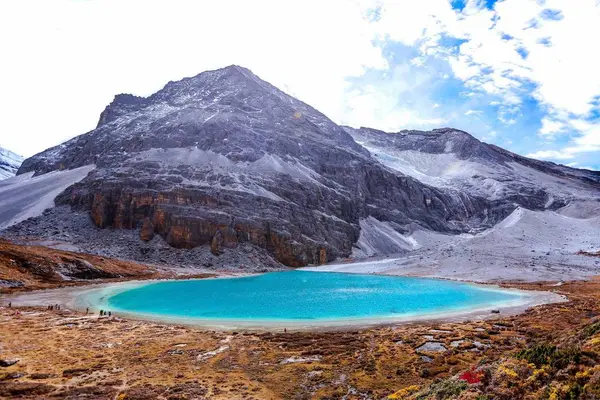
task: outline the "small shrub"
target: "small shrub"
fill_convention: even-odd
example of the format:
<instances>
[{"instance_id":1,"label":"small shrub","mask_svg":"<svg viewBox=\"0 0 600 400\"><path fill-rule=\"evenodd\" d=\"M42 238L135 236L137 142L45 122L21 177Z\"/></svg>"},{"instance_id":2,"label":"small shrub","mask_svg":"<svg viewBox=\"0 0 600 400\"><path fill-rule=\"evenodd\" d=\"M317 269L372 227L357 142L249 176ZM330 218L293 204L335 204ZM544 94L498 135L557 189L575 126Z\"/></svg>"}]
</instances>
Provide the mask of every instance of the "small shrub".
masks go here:
<instances>
[{"instance_id":1,"label":"small shrub","mask_svg":"<svg viewBox=\"0 0 600 400\"><path fill-rule=\"evenodd\" d=\"M399 390L391 395L388 396L387 399L392 400L399 400L407 398L407 397L416 392L421 388L417 385L412 385L405 388Z\"/></svg>"},{"instance_id":2,"label":"small shrub","mask_svg":"<svg viewBox=\"0 0 600 400\"><path fill-rule=\"evenodd\" d=\"M536 365L537 368L540 368L544 365L548 365L549 361L556 351L556 346L548 345L550 344L541 343L540 344L536 344L526 349L522 350L517 353L516 358L525 360Z\"/></svg>"},{"instance_id":3,"label":"small shrub","mask_svg":"<svg viewBox=\"0 0 600 400\"><path fill-rule=\"evenodd\" d=\"M550 366L559 370L567 367L570 363L578 364L581 362L582 354L581 350L575 346L563 348L557 350L551 360Z\"/></svg>"},{"instance_id":4,"label":"small shrub","mask_svg":"<svg viewBox=\"0 0 600 400\"><path fill-rule=\"evenodd\" d=\"M567 400L575 400L579 399L582 393L582 387L577 383L573 383L567 390L564 398Z\"/></svg>"},{"instance_id":5,"label":"small shrub","mask_svg":"<svg viewBox=\"0 0 600 400\"><path fill-rule=\"evenodd\" d=\"M466 371L459 375L458 379L466 382L469 384L475 384L480 383L482 379L482 375L480 372L476 372L474 368L471 369Z\"/></svg>"},{"instance_id":6,"label":"small shrub","mask_svg":"<svg viewBox=\"0 0 600 400\"><path fill-rule=\"evenodd\" d=\"M468 385L465 381L457 380L451 378L432 384L427 392L419 394L416 399L422 400L431 398L440 400L453 399L457 398L463 391L467 389Z\"/></svg>"},{"instance_id":7,"label":"small shrub","mask_svg":"<svg viewBox=\"0 0 600 400\"><path fill-rule=\"evenodd\" d=\"M596 334L600 332L600 320L596 322L591 324L587 326L582 330L581 334L584 339L585 339Z\"/></svg>"},{"instance_id":8,"label":"small shrub","mask_svg":"<svg viewBox=\"0 0 600 400\"><path fill-rule=\"evenodd\" d=\"M566 367L571 363L580 363L582 354L580 348L573 346L559 349L555 346L543 343L539 343L519 352L516 357L519 359L523 359L534 364L538 369L545 365L549 365L551 367L559 370Z\"/></svg>"}]
</instances>

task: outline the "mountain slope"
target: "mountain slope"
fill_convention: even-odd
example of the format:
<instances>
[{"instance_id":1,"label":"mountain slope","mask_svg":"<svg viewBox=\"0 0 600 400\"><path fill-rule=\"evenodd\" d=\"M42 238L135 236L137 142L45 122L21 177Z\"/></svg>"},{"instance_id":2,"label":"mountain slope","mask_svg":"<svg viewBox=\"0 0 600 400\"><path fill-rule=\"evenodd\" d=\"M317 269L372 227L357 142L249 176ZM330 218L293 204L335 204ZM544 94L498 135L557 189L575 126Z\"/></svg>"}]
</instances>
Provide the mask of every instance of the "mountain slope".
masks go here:
<instances>
[{"instance_id":1,"label":"mountain slope","mask_svg":"<svg viewBox=\"0 0 600 400\"><path fill-rule=\"evenodd\" d=\"M95 225L101 228L140 229L141 239L150 240L156 233L174 247L183 248L210 245L213 253L219 254L246 242L265 249L281 262L291 266L322 263L350 255L360 233L361 221L370 217L388 223L398 232L409 232L416 227L450 233L459 233L490 226L510 213L514 208L495 207L487 200L455 191L431 187L383 165L353 140L345 130L311 107L287 95L242 67L232 66L167 84L163 89L146 98L119 94L102 113L96 129L25 160L18 173L33 172L37 175L60 169L70 169L92 164L98 166L88 176L59 195L55 202L89 211Z\"/></svg>"},{"instance_id":2,"label":"mountain slope","mask_svg":"<svg viewBox=\"0 0 600 400\"><path fill-rule=\"evenodd\" d=\"M18 169L22 163L24 159L20 156L4 148L0 147L0 180L4 179L9 178L15 175Z\"/></svg>"},{"instance_id":3,"label":"mountain slope","mask_svg":"<svg viewBox=\"0 0 600 400\"><path fill-rule=\"evenodd\" d=\"M356 129L345 126L346 131L378 160L390 168L415 178L427 184L440 188L452 188L499 203L514 203L531 210L558 209L574 201L598 201L600 190L600 172L576 169L552 163L530 159L510 152L499 147L481 142L467 133L459 130L447 128L424 131L406 130L395 133L389 133L367 128Z\"/></svg>"}]
</instances>

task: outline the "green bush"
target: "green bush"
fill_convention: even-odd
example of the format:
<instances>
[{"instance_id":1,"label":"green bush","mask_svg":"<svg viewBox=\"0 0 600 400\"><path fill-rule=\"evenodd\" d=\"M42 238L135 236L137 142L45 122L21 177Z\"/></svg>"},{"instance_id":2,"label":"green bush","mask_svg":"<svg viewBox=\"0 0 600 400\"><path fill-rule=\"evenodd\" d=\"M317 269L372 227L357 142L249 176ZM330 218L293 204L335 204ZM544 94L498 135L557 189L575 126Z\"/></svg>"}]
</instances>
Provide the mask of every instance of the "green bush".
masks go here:
<instances>
[{"instance_id":1,"label":"green bush","mask_svg":"<svg viewBox=\"0 0 600 400\"><path fill-rule=\"evenodd\" d=\"M437 383L432 384L427 392L417 396L417 400L432 399L443 400L450 399L454 399L458 397L468 386L466 382L450 378Z\"/></svg>"},{"instance_id":2,"label":"green bush","mask_svg":"<svg viewBox=\"0 0 600 400\"><path fill-rule=\"evenodd\" d=\"M600 320L596 322L591 324L587 326L582 330L581 334L584 339L594 335L595 334L600 332Z\"/></svg>"},{"instance_id":3,"label":"green bush","mask_svg":"<svg viewBox=\"0 0 600 400\"><path fill-rule=\"evenodd\" d=\"M556 346L551 345L543 343L539 343L541 344L536 344L526 349L522 350L517 353L516 358L525 360L536 365L537 368L540 368L544 365L549 365L549 361L556 351Z\"/></svg>"},{"instance_id":4,"label":"green bush","mask_svg":"<svg viewBox=\"0 0 600 400\"><path fill-rule=\"evenodd\" d=\"M581 358L582 354L580 349L574 346L562 348L558 348L552 345L544 343L540 343L532 346L519 352L516 357L527 361L536 365L537 369L545 365L548 365L553 368L559 370L567 367L571 363L577 364L581 362Z\"/></svg>"}]
</instances>

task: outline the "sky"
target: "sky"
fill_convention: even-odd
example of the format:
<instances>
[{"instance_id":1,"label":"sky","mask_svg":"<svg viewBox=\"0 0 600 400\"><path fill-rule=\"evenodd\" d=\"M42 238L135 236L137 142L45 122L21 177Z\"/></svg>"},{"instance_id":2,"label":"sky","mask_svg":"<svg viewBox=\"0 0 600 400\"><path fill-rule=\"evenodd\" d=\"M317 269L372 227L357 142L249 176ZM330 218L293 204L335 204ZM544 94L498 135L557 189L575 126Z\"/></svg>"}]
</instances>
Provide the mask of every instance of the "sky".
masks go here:
<instances>
[{"instance_id":1,"label":"sky","mask_svg":"<svg viewBox=\"0 0 600 400\"><path fill-rule=\"evenodd\" d=\"M120 92L146 96L160 89L169 81L234 64L246 67L262 78L321 111L336 122L356 127L365 126L393 132L403 129L429 129L449 126L467 131L479 139L527 156L577 167L600 170L600 61L595 40L600 37L600 0L302 0L168 0L2 0L0 10L0 145L26 157L93 129L104 107Z\"/></svg>"}]
</instances>

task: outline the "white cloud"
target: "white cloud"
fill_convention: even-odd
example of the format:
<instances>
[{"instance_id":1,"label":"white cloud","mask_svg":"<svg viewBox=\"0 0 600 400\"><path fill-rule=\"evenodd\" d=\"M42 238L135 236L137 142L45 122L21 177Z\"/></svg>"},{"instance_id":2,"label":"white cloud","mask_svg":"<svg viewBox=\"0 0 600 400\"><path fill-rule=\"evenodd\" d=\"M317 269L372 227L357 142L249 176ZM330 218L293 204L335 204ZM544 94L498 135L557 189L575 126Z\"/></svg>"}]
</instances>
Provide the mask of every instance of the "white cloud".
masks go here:
<instances>
[{"instance_id":1,"label":"white cloud","mask_svg":"<svg viewBox=\"0 0 600 400\"><path fill-rule=\"evenodd\" d=\"M541 135L545 135L550 136L564 131L567 127L565 123L551 119L553 118L545 117L542 120L542 126L539 132Z\"/></svg>"},{"instance_id":2,"label":"white cloud","mask_svg":"<svg viewBox=\"0 0 600 400\"><path fill-rule=\"evenodd\" d=\"M524 84L529 81L537 85L533 95L549 109L563 111L578 115L585 115L592 109L591 100L600 93L600 59L593 51L589 51L580 40L600 36L600 8L595 0L583 0L575 2L552 0L541 2L534 0L505 0L495 4L495 12L487 10L475 11L462 17L448 34L469 40L460 47L460 53L450 59L456 76L467 81L470 86L494 95L502 96L504 101L517 104L522 94L527 93ZM547 8L559 10L564 18L560 20L543 20L539 15ZM547 38L553 45L548 46L539 42ZM528 54L525 60L516 50L522 50ZM528 28L533 20L537 20L536 28Z\"/></svg>"},{"instance_id":3,"label":"white cloud","mask_svg":"<svg viewBox=\"0 0 600 400\"><path fill-rule=\"evenodd\" d=\"M452 9L450 0L411 1L407 0L310 0L300 3L272 0L156 1L150 0L29 1L7 0L0 3L0 35L5 38L0 55L6 62L0 63L0 107L3 111L0 143L26 156L93 128L100 113L117 93L128 92L140 95L152 94L167 82L231 64L245 65L264 79L319 109L337 122L394 130L413 127L434 127L458 121L474 128L485 128L483 118L471 118L487 105L497 107L499 122L513 126L522 114L524 95L534 95L545 113L539 133L542 138L556 140L566 133L572 138L562 149L544 155L568 157L600 150L600 125L589 118L595 96L600 95L600 57L589 47L591 38L600 37L600 9L597 0L505 0L497 2L493 11L486 8L483 1L470 0L462 13ZM464 82L458 106L449 115L443 99L430 96L436 79L448 82L450 72ZM391 40L413 47L417 51L401 61L401 66L389 65L381 50ZM363 76L359 85L350 85L349 78L361 77L367 69L388 71L387 85L373 83ZM561 10L562 20L543 20L541 13L545 8ZM433 58L447 61L450 69L431 69L427 63ZM448 38L462 39L461 48L446 46ZM487 129L480 137L490 137ZM513 143L502 137L502 143Z\"/></svg>"},{"instance_id":4,"label":"white cloud","mask_svg":"<svg viewBox=\"0 0 600 400\"><path fill-rule=\"evenodd\" d=\"M431 86L434 76L426 70L415 66L413 62L395 66L387 75L385 80L375 80L372 84L362 85L347 92L344 99L345 115L342 119L342 123L356 127L365 126L388 131L396 131L408 128L429 128L438 127L445 123L447 119L440 117L434 110L438 107L431 107L431 102L425 94L424 88Z\"/></svg>"},{"instance_id":5,"label":"white cloud","mask_svg":"<svg viewBox=\"0 0 600 400\"><path fill-rule=\"evenodd\" d=\"M574 119L567 122L553 121L544 119L544 124L542 129L547 128L548 135L564 129L569 130L575 130L580 133L573 138L559 150L544 150L529 154L529 157L554 160L562 160L573 159L587 153L600 152L600 125L591 123L581 120Z\"/></svg>"},{"instance_id":6,"label":"white cloud","mask_svg":"<svg viewBox=\"0 0 600 400\"><path fill-rule=\"evenodd\" d=\"M482 112L481 110L477 110L469 109L463 114L467 116L475 114L475 115L479 115L483 113Z\"/></svg>"},{"instance_id":7,"label":"white cloud","mask_svg":"<svg viewBox=\"0 0 600 400\"><path fill-rule=\"evenodd\" d=\"M408 44L419 46L422 54L432 55L448 61L456 78L463 81L469 90L464 97L482 93L497 97L502 101L492 101L489 105L498 106L498 119L507 126L515 124L520 116L524 98L531 96L541 104L541 109L546 112L539 134L546 139L555 141L559 135L569 134L571 139L564 149L531 153L542 158L569 159L578 154L600 151L600 120L593 121L592 111L598 110L598 97L600 93L600 57L589 47L590 39L600 37L600 3L596 0L582 0L570 2L562 0L505 0L495 3L494 10L489 10L482 1L468 1L464 12L454 12L449 1L411 2L412 8L406 1L383 0L380 30L386 32L389 38ZM448 36L463 40L458 51L449 51L442 45ZM559 14L561 18L546 18L548 8ZM474 114L474 110L467 110L466 115ZM394 27L394 21L402 22Z\"/></svg>"},{"instance_id":8,"label":"white cloud","mask_svg":"<svg viewBox=\"0 0 600 400\"><path fill-rule=\"evenodd\" d=\"M348 78L359 76L368 68L383 69L389 67L379 48L373 41L377 33L365 17L367 8L374 6L370 1L312 0L296 3L273 0L238 1L234 0L202 1L175 0L167 2L150 0L32 1L7 0L0 3L0 36L11 39L4 40L0 52L3 61L0 65L0 107L3 111L0 134L2 145L27 156L94 128L100 113L117 93L128 92L140 95L150 95L169 81L232 64L245 65L258 75L338 120L344 115L343 101Z\"/></svg>"},{"instance_id":9,"label":"white cloud","mask_svg":"<svg viewBox=\"0 0 600 400\"><path fill-rule=\"evenodd\" d=\"M540 159L559 160L565 160L572 159L576 156L574 154L557 151L549 150L543 150L532 153L526 155L527 157Z\"/></svg>"}]
</instances>

